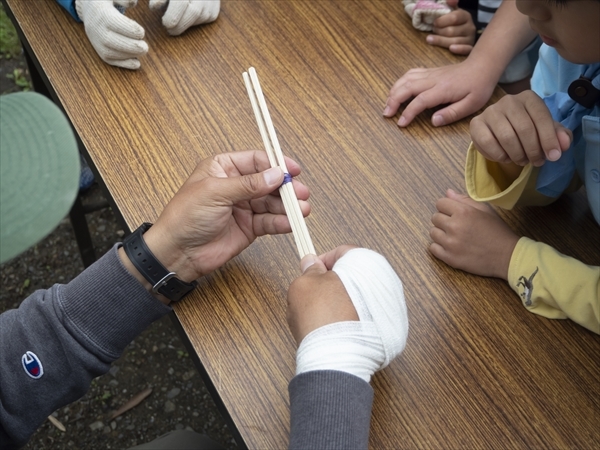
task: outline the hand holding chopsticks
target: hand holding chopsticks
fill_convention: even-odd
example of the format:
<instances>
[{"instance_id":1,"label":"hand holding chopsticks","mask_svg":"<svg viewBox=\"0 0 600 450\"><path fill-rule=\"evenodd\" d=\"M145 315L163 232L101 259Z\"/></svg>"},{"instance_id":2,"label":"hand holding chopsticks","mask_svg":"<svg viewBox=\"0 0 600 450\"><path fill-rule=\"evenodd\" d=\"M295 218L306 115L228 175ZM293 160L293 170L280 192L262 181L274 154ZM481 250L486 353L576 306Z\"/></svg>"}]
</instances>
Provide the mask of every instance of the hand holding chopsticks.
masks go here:
<instances>
[{"instance_id":1,"label":"hand holding chopsticks","mask_svg":"<svg viewBox=\"0 0 600 450\"><path fill-rule=\"evenodd\" d=\"M308 254L316 254L315 250L291 182L285 162L262 90L255 70L252 66L248 71L243 73L243 77L269 161L272 167L280 167L285 174L284 182L280 188L280 194L283 201L286 213L291 225L293 235L301 258Z\"/></svg>"}]
</instances>

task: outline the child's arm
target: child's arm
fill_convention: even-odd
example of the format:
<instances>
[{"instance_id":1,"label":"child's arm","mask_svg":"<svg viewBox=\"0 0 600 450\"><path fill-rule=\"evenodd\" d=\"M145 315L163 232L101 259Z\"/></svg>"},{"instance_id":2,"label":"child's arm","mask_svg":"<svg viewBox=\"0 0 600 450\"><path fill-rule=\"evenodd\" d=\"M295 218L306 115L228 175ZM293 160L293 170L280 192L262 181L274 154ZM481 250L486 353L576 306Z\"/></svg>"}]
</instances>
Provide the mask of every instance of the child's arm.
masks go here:
<instances>
[{"instance_id":1,"label":"child's arm","mask_svg":"<svg viewBox=\"0 0 600 450\"><path fill-rule=\"evenodd\" d=\"M587 265L573 258L564 255L548 245L523 237L518 242L513 252L509 268L508 281L512 289L519 294L524 305L531 312L551 319L568 318L596 333L600 333L600 267Z\"/></svg>"},{"instance_id":2,"label":"child's arm","mask_svg":"<svg viewBox=\"0 0 600 450\"><path fill-rule=\"evenodd\" d=\"M445 196L436 203L437 212L432 216L431 240L430 250L433 255L451 266L474 274L505 279L520 297L525 307L533 313L552 319L569 318L596 333L600 333L600 267L587 265L573 258L563 255L548 245L519 236L511 230L490 206L449 190Z\"/></svg>"},{"instance_id":3,"label":"child's arm","mask_svg":"<svg viewBox=\"0 0 600 450\"><path fill-rule=\"evenodd\" d=\"M426 109L443 104L450 104L435 113L432 118L433 126L440 126L452 123L477 111L489 100L498 81L511 60L535 38L536 34L529 26L528 18L517 10L514 1L505 1L500 7L466 60L458 64L430 69L419 68L410 70L394 84L390 91L383 116L391 117L396 114L401 104L413 98L403 112L398 124L406 127L419 114Z\"/></svg>"},{"instance_id":4,"label":"child's arm","mask_svg":"<svg viewBox=\"0 0 600 450\"><path fill-rule=\"evenodd\" d=\"M470 13L463 9L458 8L447 14L437 18L433 24L433 34L428 35L426 39L428 44L447 48L453 53L461 55L468 55L472 50L475 43L477 30Z\"/></svg>"}]
</instances>

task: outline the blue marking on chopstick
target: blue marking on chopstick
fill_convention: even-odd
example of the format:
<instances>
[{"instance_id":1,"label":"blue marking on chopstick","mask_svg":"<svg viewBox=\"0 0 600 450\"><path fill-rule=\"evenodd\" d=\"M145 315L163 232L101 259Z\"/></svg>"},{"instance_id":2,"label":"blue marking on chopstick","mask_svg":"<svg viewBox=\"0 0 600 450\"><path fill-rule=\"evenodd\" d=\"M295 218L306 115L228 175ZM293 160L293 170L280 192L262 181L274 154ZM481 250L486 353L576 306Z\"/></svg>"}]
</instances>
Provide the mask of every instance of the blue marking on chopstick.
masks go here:
<instances>
[{"instance_id":1,"label":"blue marking on chopstick","mask_svg":"<svg viewBox=\"0 0 600 450\"><path fill-rule=\"evenodd\" d=\"M292 181L292 176L288 173L284 173L284 177L283 181L281 185L282 186Z\"/></svg>"}]
</instances>

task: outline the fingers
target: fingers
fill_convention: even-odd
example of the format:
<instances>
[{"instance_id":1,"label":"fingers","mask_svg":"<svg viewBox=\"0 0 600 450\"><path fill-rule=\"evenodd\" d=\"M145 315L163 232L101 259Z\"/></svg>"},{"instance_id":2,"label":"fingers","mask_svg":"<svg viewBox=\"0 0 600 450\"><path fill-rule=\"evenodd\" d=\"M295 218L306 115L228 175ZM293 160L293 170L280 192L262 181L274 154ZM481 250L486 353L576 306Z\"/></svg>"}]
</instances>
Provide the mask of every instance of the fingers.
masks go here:
<instances>
[{"instance_id":1,"label":"fingers","mask_svg":"<svg viewBox=\"0 0 600 450\"><path fill-rule=\"evenodd\" d=\"M358 247L351 245L342 245L330 251L317 257L316 255L306 255L301 262L301 269L304 274L321 274L331 270L337 261L349 251ZM310 267L311 272L307 272Z\"/></svg>"},{"instance_id":2,"label":"fingers","mask_svg":"<svg viewBox=\"0 0 600 450\"><path fill-rule=\"evenodd\" d=\"M220 187L223 197L229 200L234 204L241 201L253 199L267 195L280 186L283 181L284 174L280 167L275 167L267 170L261 173L223 179L219 180Z\"/></svg>"},{"instance_id":3,"label":"fingers","mask_svg":"<svg viewBox=\"0 0 600 450\"><path fill-rule=\"evenodd\" d=\"M248 151L224 153L216 155L211 159L204 160L203 163L209 164L216 163L225 172L225 176L246 175L264 171L271 167L266 152L253 150L255 151ZM288 171L292 177L298 176L301 171L299 164L290 158L285 157L286 164Z\"/></svg>"},{"instance_id":4,"label":"fingers","mask_svg":"<svg viewBox=\"0 0 600 450\"><path fill-rule=\"evenodd\" d=\"M448 125L472 114L480 108L481 99L477 99L469 93L464 98L445 107L435 112L431 118L431 122L434 127L443 127L444 125ZM406 109L403 114L408 114L413 115L413 110L409 108L406 108L410 110L406 113Z\"/></svg>"},{"instance_id":5,"label":"fingers","mask_svg":"<svg viewBox=\"0 0 600 450\"><path fill-rule=\"evenodd\" d=\"M102 56L107 59L123 59L136 58L145 55L148 51L148 45L143 41L135 40L125 37L114 32L109 32L108 38L104 44L104 47Z\"/></svg>"},{"instance_id":6,"label":"fingers","mask_svg":"<svg viewBox=\"0 0 600 450\"><path fill-rule=\"evenodd\" d=\"M383 115L387 117L392 117L398 110L401 104L420 93L424 90L432 87L432 83L426 81L426 78L422 78L426 69L412 69L405 74L405 75L395 82L391 89L387 99Z\"/></svg>"},{"instance_id":7,"label":"fingers","mask_svg":"<svg viewBox=\"0 0 600 450\"><path fill-rule=\"evenodd\" d=\"M252 218L252 225L254 234L257 236L284 234L291 232L291 226L288 217L284 214L277 214L267 213L261 214L255 213ZM310 204L307 202L299 202L303 215L306 216L310 213Z\"/></svg>"},{"instance_id":8,"label":"fingers","mask_svg":"<svg viewBox=\"0 0 600 450\"><path fill-rule=\"evenodd\" d=\"M467 36L455 36L447 37L445 36L432 34L432 35L427 36L426 41L428 44L445 48L449 48L453 45L472 45L475 39Z\"/></svg>"},{"instance_id":9,"label":"fingers","mask_svg":"<svg viewBox=\"0 0 600 450\"><path fill-rule=\"evenodd\" d=\"M342 245L320 256L320 258L326 266L328 270L331 270L337 261L342 257L349 251L357 247L353 245Z\"/></svg>"},{"instance_id":10,"label":"fingers","mask_svg":"<svg viewBox=\"0 0 600 450\"><path fill-rule=\"evenodd\" d=\"M456 44L451 44L448 48L451 53L458 55L466 56L470 54L473 49L474 45Z\"/></svg>"},{"instance_id":11,"label":"fingers","mask_svg":"<svg viewBox=\"0 0 600 450\"><path fill-rule=\"evenodd\" d=\"M427 36L426 41L428 44L447 48L455 47L453 53L462 54L469 54L475 42L476 33L476 29L469 12L459 9L450 13L440 17L434 21L433 34Z\"/></svg>"},{"instance_id":12,"label":"fingers","mask_svg":"<svg viewBox=\"0 0 600 450\"><path fill-rule=\"evenodd\" d=\"M436 19L433 24L433 32L436 34L449 37L454 36L474 36L476 28L472 20L471 14L467 11L462 9L457 9Z\"/></svg>"},{"instance_id":13,"label":"fingers","mask_svg":"<svg viewBox=\"0 0 600 450\"><path fill-rule=\"evenodd\" d=\"M559 141L560 148L563 152L569 149L573 138L573 134L571 130L565 127L559 122L554 122L555 129L558 141Z\"/></svg>"},{"instance_id":14,"label":"fingers","mask_svg":"<svg viewBox=\"0 0 600 450\"><path fill-rule=\"evenodd\" d=\"M417 95L406 107L403 111L401 116L398 122L398 126L404 127L409 125L415 117L427 109L432 108L443 102L436 88L427 90Z\"/></svg>"},{"instance_id":15,"label":"fingers","mask_svg":"<svg viewBox=\"0 0 600 450\"><path fill-rule=\"evenodd\" d=\"M303 275L308 276L320 275L326 273L328 270L322 260L316 255L309 254L301 259L300 265Z\"/></svg>"},{"instance_id":16,"label":"fingers","mask_svg":"<svg viewBox=\"0 0 600 450\"><path fill-rule=\"evenodd\" d=\"M384 115L389 117L395 114L400 104L413 97L413 99L404 109L398 123L399 127L406 127L412 122L414 118L425 110L443 104L451 104L436 112L432 118L432 125L439 126L450 124L471 114L481 107L489 98L486 92L479 92L475 94L463 84L457 85L453 77L459 74L451 70L440 71L425 69L419 69L410 71L394 84L390 92L385 108Z\"/></svg>"},{"instance_id":17,"label":"fingers","mask_svg":"<svg viewBox=\"0 0 600 450\"><path fill-rule=\"evenodd\" d=\"M214 21L218 16L220 8L220 0L187 0L183 1L171 1L162 20L163 24L171 35L175 36L181 34L192 26Z\"/></svg>"},{"instance_id":18,"label":"fingers","mask_svg":"<svg viewBox=\"0 0 600 450\"><path fill-rule=\"evenodd\" d=\"M114 34L133 40L139 41L144 39L145 31L138 23L122 14L113 8L108 15L111 16L106 21L108 30L114 32ZM147 50L147 44L146 46L146 52Z\"/></svg>"},{"instance_id":19,"label":"fingers","mask_svg":"<svg viewBox=\"0 0 600 450\"><path fill-rule=\"evenodd\" d=\"M251 200L250 202L252 210L255 214L271 213L272 214L281 214L285 215L286 213L284 205L278 191L274 191L269 195L256 199ZM308 204L307 201L309 197L309 192L308 188L300 183L298 183L301 195L296 194L302 209L302 204ZM303 215L305 216L309 214L308 213Z\"/></svg>"},{"instance_id":20,"label":"fingers","mask_svg":"<svg viewBox=\"0 0 600 450\"><path fill-rule=\"evenodd\" d=\"M530 90L514 96L505 96L496 104L486 109L483 114L473 119L471 123L471 133L473 141L478 149L487 159L503 163L512 162L521 166L531 163L535 166L542 166L546 159L554 161L560 158L562 149L566 149L570 145L571 137L568 131L559 124L555 124L549 111L543 100Z\"/></svg>"},{"instance_id":21,"label":"fingers","mask_svg":"<svg viewBox=\"0 0 600 450\"><path fill-rule=\"evenodd\" d=\"M163 26L165 26L170 34L172 34L172 30L174 30L180 22L185 13L189 6L190 2L189 0L180 0L178 1L170 1L166 11L162 19Z\"/></svg>"},{"instance_id":22,"label":"fingers","mask_svg":"<svg viewBox=\"0 0 600 450\"><path fill-rule=\"evenodd\" d=\"M103 59L107 64L118 67L131 70L138 70L141 66L141 62L137 59L113 59L107 58L109 59Z\"/></svg>"},{"instance_id":23,"label":"fingers","mask_svg":"<svg viewBox=\"0 0 600 450\"><path fill-rule=\"evenodd\" d=\"M430 235L431 239L432 237L433 242L430 244L429 249L430 253L435 257L445 263L449 265L451 265L446 255L446 252L443 246L440 244L433 238L431 232Z\"/></svg>"},{"instance_id":24,"label":"fingers","mask_svg":"<svg viewBox=\"0 0 600 450\"><path fill-rule=\"evenodd\" d=\"M114 4L121 7L126 8L128 8L136 6L137 2L137 0L113 0Z\"/></svg>"},{"instance_id":25,"label":"fingers","mask_svg":"<svg viewBox=\"0 0 600 450\"><path fill-rule=\"evenodd\" d=\"M149 3L149 7L151 10L155 10L160 9L164 7L168 1L169 0L150 0Z\"/></svg>"},{"instance_id":26,"label":"fingers","mask_svg":"<svg viewBox=\"0 0 600 450\"><path fill-rule=\"evenodd\" d=\"M484 212L495 214L495 211L486 203L477 202L468 196L463 194L457 193L451 189L448 189L444 198L440 198L436 203L436 209L441 213L447 216L451 216L465 207L478 209ZM439 222L440 226L443 222Z\"/></svg>"}]
</instances>

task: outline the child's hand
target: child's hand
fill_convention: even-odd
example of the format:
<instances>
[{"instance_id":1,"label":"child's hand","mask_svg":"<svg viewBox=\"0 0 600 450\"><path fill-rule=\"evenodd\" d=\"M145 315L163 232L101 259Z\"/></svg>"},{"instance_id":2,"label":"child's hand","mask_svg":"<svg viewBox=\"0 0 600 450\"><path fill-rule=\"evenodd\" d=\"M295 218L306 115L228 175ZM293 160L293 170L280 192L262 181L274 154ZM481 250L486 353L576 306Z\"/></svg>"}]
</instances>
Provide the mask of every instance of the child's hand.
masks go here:
<instances>
[{"instance_id":1,"label":"child's hand","mask_svg":"<svg viewBox=\"0 0 600 450\"><path fill-rule=\"evenodd\" d=\"M486 159L502 163L513 163L523 167L529 163L539 167L544 164L545 160L556 161L561 157L562 152L568 149L572 140L572 132L559 123L554 121L543 100L532 91L525 91L517 95L503 97L500 101L486 109L483 113L472 120L470 126L471 137L478 150Z\"/></svg>"},{"instance_id":2,"label":"child's hand","mask_svg":"<svg viewBox=\"0 0 600 450\"><path fill-rule=\"evenodd\" d=\"M433 34L427 36L426 40L428 44L447 48L453 53L461 55L468 55L471 51L475 43L476 31L476 27L469 12L460 8L438 18L433 22Z\"/></svg>"},{"instance_id":3,"label":"child's hand","mask_svg":"<svg viewBox=\"0 0 600 450\"><path fill-rule=\"evenodd\" d=\"M429 231L433 242L430 246L430 250L433 255L452 267L478 275L508 279L508 271L511 257L519 238L505 223L489 205L476 202L469 197L455 192L449 189L445 197L438 200L436 204L437 211L432 217L433 228Z\"/></svg>"},{"instance_id":4,"label":"child's hand","mask_svg":"<svg viewBox=\"0 0 600 450\"><path fill-rule=\"evenodd\" d=\"M398 110L401 104L410 100L410 102L403 111L398 123L400 127L408 126L415 117L426 109L445 104L449 105L433 113L432 122L433 126L440 126L447 125L478 111L490 98L498 80L488 73L486 65L477 65L468 59L460 63L431 69L421 68L411 69L406 73L394 84L389 93L383 115L391 118Z\"/></svg>"}]
</instances>

